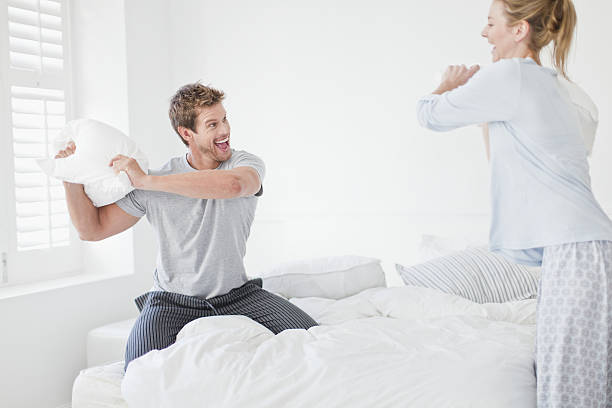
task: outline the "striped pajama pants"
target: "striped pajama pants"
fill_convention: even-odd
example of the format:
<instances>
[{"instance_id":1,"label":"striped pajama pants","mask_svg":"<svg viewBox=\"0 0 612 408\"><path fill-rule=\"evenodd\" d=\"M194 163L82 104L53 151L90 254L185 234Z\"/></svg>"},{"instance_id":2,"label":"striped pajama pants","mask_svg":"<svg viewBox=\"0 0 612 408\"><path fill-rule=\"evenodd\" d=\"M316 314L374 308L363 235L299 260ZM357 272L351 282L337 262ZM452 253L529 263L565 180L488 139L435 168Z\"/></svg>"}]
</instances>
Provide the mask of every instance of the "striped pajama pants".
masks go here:
<instances>
[{"instance_id":1,"label":"striped pajama pants","mask_svg":"<svg viewBox=\"0 0 612 408\"><path fill-rule=\"evenodd\" d=\"M588 242L570 243L544 248L542 272L538 298L536 352L537 398L537 408L612 408L612 241L592 241Z\"/></svg>"},{"instance_id":2,"label":"striped pajama pants","mask_svg":"<svg viewBox=\"0 0 612 408\"><path fill-rule=\"evenodd\" d=\"M125 356L125 370L132 360L141 356L154 349L160 350L169 346L175 342L178 333L188 323L198 318L219 315L241 315L246 316L261 324L276 334L287 329L307 329L318 324L310 316L296 306L284 299L262 289L262 279L254 279L235 289L225 294L206 299L174 293L159 291L150 292L142 295L134 300L141 312L132 329L128 339Z\"/></svg>"}]
</instances>

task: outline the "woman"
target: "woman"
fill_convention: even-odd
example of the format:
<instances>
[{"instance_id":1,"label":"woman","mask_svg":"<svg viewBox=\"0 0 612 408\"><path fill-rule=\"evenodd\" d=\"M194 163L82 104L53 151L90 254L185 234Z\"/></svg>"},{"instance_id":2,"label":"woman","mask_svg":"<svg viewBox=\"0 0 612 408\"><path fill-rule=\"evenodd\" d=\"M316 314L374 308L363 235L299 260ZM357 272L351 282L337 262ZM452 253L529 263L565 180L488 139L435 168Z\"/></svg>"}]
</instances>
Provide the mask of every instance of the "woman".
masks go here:
<instances>
[{"instance_id":1,"label":"woman","mask_svg":"<svg viewBox=\"0 0 612 408\"><path fill-rule=\"evenodd\" d=\"M566 77L566 62L576 22L576 14L571 0L493 0L487 24L482 33L492 46L493 64L485 68L458 66L449 67L438 89L418 102L418 117L422 125L434 130L442 131L473 124L487 123L490 136L490 152L492 207L490 249L519 263L542 266L538 305L536 364L537 370L537 399L539 407L612 407L612 223L593 197L590 186L585 129L594 128L592 118L576 105L558 77ZM540 50L550 42L554 44L554 63L558 72L540 65Z\"/></svg>"}]
</instances>

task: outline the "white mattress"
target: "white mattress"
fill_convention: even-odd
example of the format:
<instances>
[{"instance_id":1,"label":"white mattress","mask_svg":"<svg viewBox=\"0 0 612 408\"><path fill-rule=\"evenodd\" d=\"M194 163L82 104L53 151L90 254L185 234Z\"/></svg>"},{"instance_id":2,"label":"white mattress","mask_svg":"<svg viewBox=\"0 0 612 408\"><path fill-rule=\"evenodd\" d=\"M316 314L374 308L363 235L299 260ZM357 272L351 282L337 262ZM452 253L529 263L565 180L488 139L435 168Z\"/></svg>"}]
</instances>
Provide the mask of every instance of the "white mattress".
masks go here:
<instances>
[{"instance_id":1,"label":"white mattress","mask_svg":"<svg viewBox=\"0 0 612 408\"><path fill-rule=\"evenodd\" d=\"M105 364L109 364L123 359L128 338L132 327L136 319L134 318L99 327L92 330L88 333L87 340L87 367L99 366Z\"/></svg>"},{"instance_id":2,"label":"white mattress","mask_svg":"<svg viewBox=\"0 0 612 408\"><path fill-rule=\"evenodd\" d=\"M351 297L339 300L312 298L291 300L322 324L307 331L290 330L274 336L261 326L244 317L228 316L200 319L189 324L180 333L176 344L164 350L151 352L132 363L122 385L122 362L83 370L74 383L72 408L111 408L138 407L244 406L253 407L280 406L379 406L424 408L429 407L535 407L535 379L532 368L535 331L535 300L498 304L477 304L458 297L423 288L404 287L371 289Z\"/></svg>"}]
</instances>

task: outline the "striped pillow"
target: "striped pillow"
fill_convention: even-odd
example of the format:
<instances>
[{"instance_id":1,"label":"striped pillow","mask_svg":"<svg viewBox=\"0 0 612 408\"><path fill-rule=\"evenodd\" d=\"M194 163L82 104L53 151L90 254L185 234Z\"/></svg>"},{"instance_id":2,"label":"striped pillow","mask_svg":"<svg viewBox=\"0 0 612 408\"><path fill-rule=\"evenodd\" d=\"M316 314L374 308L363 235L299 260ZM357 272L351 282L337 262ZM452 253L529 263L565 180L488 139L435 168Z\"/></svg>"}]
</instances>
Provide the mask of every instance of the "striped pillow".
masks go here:
<instances>
[{"instance_id":1,"label":"striped pillow","mask_svg":"<svg viewBox=\"0 0 612 408\"><path fill-rule=\"evenodd\" d=\"M424 263L408 267L396 264L396 268L405 284L436 289L444 292L461 296L478 303L498 303L528 299L537 297L538 277L534 270L508 261L500 255L493 254L484 248L470 248L465 250L428 261Z\"/></svg>"}]
</instances>

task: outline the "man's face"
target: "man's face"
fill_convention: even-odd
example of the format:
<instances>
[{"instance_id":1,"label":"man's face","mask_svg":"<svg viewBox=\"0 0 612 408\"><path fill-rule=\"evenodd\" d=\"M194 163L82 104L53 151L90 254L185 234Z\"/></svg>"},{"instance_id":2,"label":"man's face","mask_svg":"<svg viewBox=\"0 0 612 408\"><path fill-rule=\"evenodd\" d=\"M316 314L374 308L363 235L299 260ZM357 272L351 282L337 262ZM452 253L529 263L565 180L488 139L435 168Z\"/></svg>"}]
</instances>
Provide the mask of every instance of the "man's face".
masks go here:
<instances>
[{"instance_id":1,"label":"man's face","mask_svg":"<svg viewBox=\"0 0 612 408\"><path fill-rule=\"evenodd\" d=\"M220 102L212 106L200 108L200 113L196 120L196 132L194 132L193 143L190 147L193 149L197 149L204 155L218 162L222 162L228 160L231 156L230 141L230 127L225 109Z\"/></svg>"}]
</instances>

